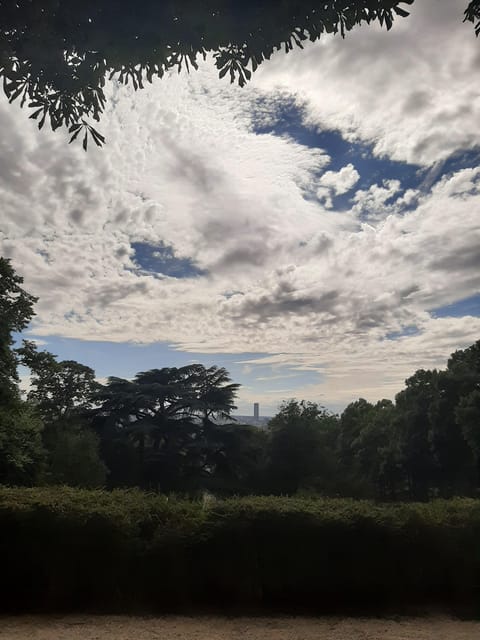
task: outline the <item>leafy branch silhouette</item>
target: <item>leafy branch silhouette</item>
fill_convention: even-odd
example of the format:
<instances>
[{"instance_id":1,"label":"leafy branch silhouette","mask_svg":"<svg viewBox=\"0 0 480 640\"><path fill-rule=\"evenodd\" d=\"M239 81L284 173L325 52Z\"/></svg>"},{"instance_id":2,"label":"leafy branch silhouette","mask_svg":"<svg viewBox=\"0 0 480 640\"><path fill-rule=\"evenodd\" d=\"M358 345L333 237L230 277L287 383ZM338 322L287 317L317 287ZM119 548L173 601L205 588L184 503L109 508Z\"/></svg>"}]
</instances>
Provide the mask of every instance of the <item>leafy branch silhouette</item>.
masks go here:
<instances>
[{"instance_id":1,"label":"leafy branch silhouette","mask_svg":"<svg viewBox=\"0 0 480 640\"><path fill-rule=\"evenodd\" d=\"M198 69L197 59L211 53L220 77L228 76L231 82L244 86L258 67L276 51L283 50L287 53L308 40L314 42L324 34L339 34L343 37L357 25L377 22L389 31L395 18L410 15L404 6L413 4L414 0L285 0L172 0L168 2L145 0L141 4L123 0L0 0L0 72L4 92L10 103L16 101L32 110L30 118L36 120L40 129L48 122L52 130L66 128L71 135L69 142L80 139L86 151L89 138L99 147L106 141L93 124L99 122L106 105L105 86L107 77L137 90L172 70ZM471 0L465 12L465 21L476 22L475 33L480 34L480 0Z\"/></svg>"}]
</instances>

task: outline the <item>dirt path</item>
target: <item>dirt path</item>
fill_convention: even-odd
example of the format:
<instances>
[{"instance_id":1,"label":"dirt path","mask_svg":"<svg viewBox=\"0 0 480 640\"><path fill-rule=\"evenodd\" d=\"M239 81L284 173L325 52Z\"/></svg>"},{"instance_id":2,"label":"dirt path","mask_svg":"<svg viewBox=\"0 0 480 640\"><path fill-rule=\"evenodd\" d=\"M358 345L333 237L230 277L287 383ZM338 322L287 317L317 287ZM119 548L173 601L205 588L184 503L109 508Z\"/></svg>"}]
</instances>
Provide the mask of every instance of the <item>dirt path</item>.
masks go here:
<instances>
[{"instance_id":1,"label":"dirt path","mask_svg":"<svg viewBox=\"0 0 480 640\"><path fill-rule=\"evenodd\" d=\"M480 622L468 622L436 617L430 618L403 618L396 620L383 619L276 617L266 618L178 617L174 616L158 618L111 616L70 616L64 617L27 616L0 618L0 640L152 640L158 638L165 640L478 640L480 636Z\"/></svg>"}]
</instances>

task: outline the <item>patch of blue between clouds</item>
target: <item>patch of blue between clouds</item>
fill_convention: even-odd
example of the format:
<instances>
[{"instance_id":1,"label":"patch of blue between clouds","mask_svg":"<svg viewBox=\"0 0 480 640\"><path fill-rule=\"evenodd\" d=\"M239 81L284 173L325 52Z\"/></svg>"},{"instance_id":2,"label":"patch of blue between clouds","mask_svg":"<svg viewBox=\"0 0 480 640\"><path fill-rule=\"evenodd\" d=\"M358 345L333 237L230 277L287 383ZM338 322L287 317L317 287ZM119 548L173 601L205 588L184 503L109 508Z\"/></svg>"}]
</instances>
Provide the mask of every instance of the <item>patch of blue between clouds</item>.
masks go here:
<instances>
[{"instance_id":1,"label":"patch of blue between clouds","mask_svg":"<svg viewBox=\"0 0 480 640\"><path fill-rule=\"evenodd\" d=\"M409 337L420 334L420 331L418 327L414 325L409 326L405 327L400 331L396 332L391 332L386 334L385 338L389 340L396 340L403 337Z\"/></svg>"},{"instance_id":2,"label":"patch of blue between clouds","mask_svg":"<svg viewBox=\"0 0 480 640\"><path fill-rule=\"evenodd\" d=\"M235 290L231 291L227 291L222 293L222 296L227 299L229 299L234 296L239 294L242 295L243 295L243 291L238 290Z\"/></svg>"},{"instance_id":3,"label":"patch of blue between clouds","mask_svg":"<svg viewBox=\"0 0 480 640\"><path fill-rule=\"evenodd\" d=\"M460 317L469 316L480 317L480 293L471 296L447 305L430 310L431 315L436 318L453 317Z\"/></svg>"},{"instance_id":4,"label":"patch of blue between clouds","mask_svg":"<svg viewBox=\"0 0 480 640\"><path fill-rule=\"evenodd\" d=\"M322 171L338 171L351 163L360 175L359 180L348 193L332 197L333 209L341 211L352 207L352 195L358 190L366 190L371 186L377 184L381 187L386 180L400 180L401 190L394 195L395 199L402 196L409 188L425 193L429 192L432 186L444 176L466 168L478 166L480 162L480 148L456 152L447 159L426 168L419 165L391 160L386 157L377 157L373 155L373 145L359 142L346 141L338 131L330 130L319 130L305 124L305 107L293 96L282 95L274 102L262 98L257 101L258 114L253 110L252 118L254 134L268 134L287 137L308 148L324 150L332 160ZM267 125L261 115L268 108L270 117ZM415 207L415 200L409 205L403 207L405 211ZM311 193L307 197L314 197Z\"/></svg>"},{"instance_id":5,"label":"patch of blue between clouds","mask_svg":"<svg viewBox=\"0 0 480 640\"><path fill-rule=\"evenodd\" d=\"M351 163L360 175L359 181L355 184L351 191L343 195L333 196L332 201L334 209L339 210L350 209L352 194L359 189L366 190L373 184L382 185L385 180L396 179L401 182L402 190L395 197L400 197L405 190L419 188L424 178L419 165L404 163L376 157L372 153L372 145L346 141L339 132L331 130L320 130L305 125L305 108L293 97L289 99L282 96L275 104L275 110L272 115L271 124L266 125L260 120L258 124L254 124L254 132L258 134L272 134L278 136L285 136L306 147L314 149L323 149L330 157L332 161L321 171L338 171ZM255 123L255 112L253 118Z\"/></svg>"},{"instance_id":6,"label":"patch of blue between clouds","mask_svg":"<svg viewBox=\"0 0 480 640\"><path fill-rule=\"evenodd\" d=\"M39 339L46 342L45 346L39 346L40 351L45 349L55 354L62 360L76 360L95 369L97 376L102 378L114 375L120 377L130 378L139 372L154 368L171 367L181 367L193 362L198 362L208 366L214 365L223 366L232 373L232 368L236 361L242 361L264 357L268 354L261 353L217 354L180 351L173 345L163 342L148 344L122 343L103 341L85 341L77 339L54 336L38 336L34 334L27 333L14 336L18 344L22 338L29 339ZM239 373L244 366L240 363L236 368Z\"/></svg>"},{"instance_id":7,"label":"patch of blue between clouds","mask_svg":"<svg viewBox=\"0 0 480 640\"><path fill-rule=\"evenodd\" d=\"M39 346L39 350L46 350L56 355L59 360L75 360L90 367L95 370L97 378L106 378L113 376L130 379L140 372L156 368L171 367L181 367L194 362L202 364L207 367L214 365L226 368L234 382L239 383L247 390L249 395L273 393L276 400L269 407L260 405L261 415L272 415L282 401L295 395L296 389L301 396L301 389L307 385L321 381L321 375L310 371L300 371L289 365L249 364L250 360L259 360L272 354L248 352L234 354L189 352L179 350L173 345L163 342L144 345L128 343L118 343L102 341L86 341L55 336L39 336L29 332L15 335L15 345L20 346L22 339L38 339L46 343ZM253 415L253 406L241 400L241 389L237 413L241 415ZM22 367L21 374L25 375L28 371Z\"/></svg>"},{"instance_id":8,"label":"patch of blue between clouds","mask_svg":"<svg viewBox=\"0 0 480 640\"><path fill-rule=\"evenodd\" d=\"M446 175L449 175L466 168L474 168L480 165L480 148L474 148L469 150L464 150L458 151L450 155L446 160L438 162L428 169L421 185L421 189L425 191L429 190L433 184Z\"/></svg>"},{"instance_id":9,"label":"patch of blue between clouds","mask_svg":"<svg viewBox=\"0 0 480 640\"><path fill-rule=\"evenodd\" d=\"M143 272L156 276L163 276L182 279L189 278L193 278L205 275L207 272L201 269L188 257L177 257L172 247L161 242L155 245L144 242L133 242L131 245L135 252L133 260Z\"/></svg>"},{"instance_id":10,"label":"patch of blue between clouds","mask_svg":"<svg viewBox=\"0 0 480 640\"><path fill-rule=\"evenodd\" d=\"M478 293L450 304L435 308L428 311L435 318L443 318L452 317L459 318L467 316L480 317L480 293ZM418 335L421 331L416 325L410 325L399 331L386 334L385 339L391 340Z\"/></svg>"}]
</instances>

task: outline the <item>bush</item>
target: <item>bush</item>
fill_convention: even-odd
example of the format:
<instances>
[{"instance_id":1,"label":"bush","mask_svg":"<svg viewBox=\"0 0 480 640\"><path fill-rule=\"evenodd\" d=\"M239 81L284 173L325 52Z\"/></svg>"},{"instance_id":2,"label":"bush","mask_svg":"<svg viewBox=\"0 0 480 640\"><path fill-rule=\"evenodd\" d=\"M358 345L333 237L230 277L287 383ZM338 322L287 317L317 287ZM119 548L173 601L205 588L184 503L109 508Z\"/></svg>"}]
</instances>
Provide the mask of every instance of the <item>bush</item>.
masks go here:
<instances>
[{"instance_id":1,"label":"bush","mask_svg":"<svg viewBox=\"0 0 480 640\"><path fill-rule=\"evenodd\" d=\"M465 499L418 504L377 505L365 501L254 497L204 503L179 500L135 491L92 491L64 488L18 489L0 488L0 559L2 570L0 601L3 610L51 610L68 609L172 611L191 606L220 606L302 608L317 613L328 611L398 609L404 605L470 605L478 602L480 581L480 501Z\"/></svg>"}]
</instances>

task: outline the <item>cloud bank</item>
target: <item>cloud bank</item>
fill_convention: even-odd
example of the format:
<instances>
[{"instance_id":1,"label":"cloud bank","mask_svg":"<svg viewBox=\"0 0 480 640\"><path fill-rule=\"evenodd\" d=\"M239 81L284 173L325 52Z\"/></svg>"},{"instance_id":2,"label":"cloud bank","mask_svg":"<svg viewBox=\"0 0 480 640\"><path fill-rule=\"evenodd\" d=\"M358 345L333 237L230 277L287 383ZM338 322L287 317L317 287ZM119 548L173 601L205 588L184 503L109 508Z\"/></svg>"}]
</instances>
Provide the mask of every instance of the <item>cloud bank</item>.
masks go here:
<instances>
[{"instance_id":1,"label":"cloud bank","mask_svg":"<svg viewBox=\"0 0 480 640\"><path fill-rule=\"evenodd\" d=\"M139 93L111 85L109 110L101 124L109 142L103 150L67 146L64 135L38 131L15 106L0 103L0 251L25 278L25 287L40 298L31 331L36 335L122 342L167 342L185 351L211 353L268 353L252 366L267 365L312 373L312 383L303 387L303 397L343 404L360 395L372 399L391 396L416 367L443 366L450 351L473 343L480 335L480 317L436 317L434 310L480 292L480 170L476 163L449 165L452 154L469 152L479 143L480 104L473 79L480 53L470 28L461 24L461 2L441 1L433 13L431 3L416 3L410 19L399 23L391 33L359 28L344 41L331 37L305 50L275 57L262 67L252 85L242 90L218 79L205 65L195 75L172 75ZM366 174L359 157L332 170L335 150L298 142L293 134L258 133L260 123L274 125L286 98L301 107L303 132L337 129L348 143L365 142L363 154L418 165L419 182L415 189L398 179ZM138 251L147 246L151 260L170 259L170 269L141 268ZM174 269L180 265L195 265L195 273ZM359 187L360 178L369 180L367 188Z\"/></svg>"}]
</instances>

